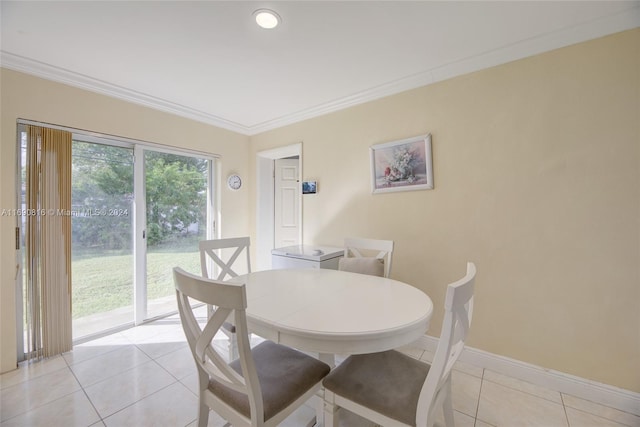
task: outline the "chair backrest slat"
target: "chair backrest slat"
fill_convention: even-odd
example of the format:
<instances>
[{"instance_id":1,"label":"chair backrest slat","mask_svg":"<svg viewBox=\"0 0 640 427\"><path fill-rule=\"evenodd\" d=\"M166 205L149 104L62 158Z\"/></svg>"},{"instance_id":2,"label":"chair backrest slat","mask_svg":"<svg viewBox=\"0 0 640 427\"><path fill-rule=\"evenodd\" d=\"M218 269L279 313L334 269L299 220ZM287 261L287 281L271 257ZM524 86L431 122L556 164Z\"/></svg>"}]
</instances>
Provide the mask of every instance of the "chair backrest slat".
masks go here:
<instances>
[{"instance_id":1,"label":"chair backrest slat","mask_svg":"<svg viewBox=\"0 0 640 427\"><path fill-rule=\"evenodd\" d=\"M465 277L447 286L445 301L445 313L438 345L434 359L420 394L418 402L418 408L416 419L416 426L427 426L427 420L434 418L433 409L441 407L441 402L445 395L442 389L462 351L469 331L473 312L473 302L476 267L470 261L467 265L467 271Z\"/></svg>"},{"instance_id":2,"label":"chair backrest slat","mask_svg":"<svg viewBox=\"0 0 640 427\"><path fill-rule=\"evenodd\" d=\"M231 312L231 310L221 307L219 307L212 315L197 339L195 349L195 353L199 360L204 363L206 359L206 351L216 334Z\"/></svg>"},{"instance_id":3,"label":"chair backrest slat","mask_svg":"<svg viewBox=\"0 0 640 427\"><path fill-rule=\"evenodd\" d=\"M244 250L246 258L246 271L242 271L240 274L248 273L251 272L250 257L250 237L239 237L237 238L231 238L207 240L199 242L202 276L218 280L225 280L228 276L232 278L240 275L236 270L239 266L236 263ZM215 277L213 271L209 272L207 257L212 260L215 265L213 267L217 266L220 269ZM227 257L228 251L234 249L233 253Z\"/></svg>"}]
</instances>

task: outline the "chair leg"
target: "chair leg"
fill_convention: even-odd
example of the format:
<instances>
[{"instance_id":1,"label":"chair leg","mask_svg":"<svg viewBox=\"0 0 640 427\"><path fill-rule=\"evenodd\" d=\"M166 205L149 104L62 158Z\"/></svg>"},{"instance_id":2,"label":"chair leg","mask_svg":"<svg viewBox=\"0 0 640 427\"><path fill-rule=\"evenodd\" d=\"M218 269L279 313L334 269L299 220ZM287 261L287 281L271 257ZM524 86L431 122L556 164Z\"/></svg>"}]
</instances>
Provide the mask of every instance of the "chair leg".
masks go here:
<instances>
[{"instance_id":1,"label":"chair leg","mask_svg":"<svg viewBox=\"0 0 640 427\"><path fill-rule=\"evenodd\" d=\"M450 375L444 386L445 388L444 392L443 409L445 424L446 427L455 427L453 410L452 403L452 394L451 377Z\"/></svg>"},{"instance_id":2,"label":"chair leg","mask_svg":"<svg viewBox=\"0 0 640 427\"><path fill-rule=\"evenodd\" d=\"M200 406L199 410L197 423L198 427L206 427L208 423L208 421L209 413L210 409L206 403L200 402Z\"/></svg>"},{"instance_id":3,"label":"chair leg","mask_svg":"<svg viewBox=\"0 0 640 427\"><path fill-rule=\"evenodd\" d=\"M229 337L229 353L230 361L232 361L239 358L239 353L238 346L237 337L235 333L231 333Z\"/></svg>"},{"instance_id":4,"label":"chair leg","mask_svg":"<svg viewBox=\"0 0 640 427\"><path fill-rule=\"evenodd\" d=\"M315 426L325 426L324 417L324 389L322 386L316 393L312 400L315 405L315 410L316 414L315 419Z\"/></svg>"},{"instance_id":5,"label":"chair leg","mask_svg":"<svg viewBox=\"0 0 640 427\"><path fill-rule=\"evenodd\" d=\"M198 427L206 427L208 423L208 420L210 408L209 407L205 400L205 394L208 387L209 381L209 377L207 373L198 366L199 397L199 407L197 423Z\"/></svg>"},{"instance_id":6,"label":"chair leg","mask_svg":"<svg viewBox=\"0 0 640 427\"><path fill-rule=\"evenodd\" d=\"M339 422L337 412L339 407L335 405L334 400L335 394L325 389L324 398L324 427L338 427Z\"/></svg>"}]
</instances>

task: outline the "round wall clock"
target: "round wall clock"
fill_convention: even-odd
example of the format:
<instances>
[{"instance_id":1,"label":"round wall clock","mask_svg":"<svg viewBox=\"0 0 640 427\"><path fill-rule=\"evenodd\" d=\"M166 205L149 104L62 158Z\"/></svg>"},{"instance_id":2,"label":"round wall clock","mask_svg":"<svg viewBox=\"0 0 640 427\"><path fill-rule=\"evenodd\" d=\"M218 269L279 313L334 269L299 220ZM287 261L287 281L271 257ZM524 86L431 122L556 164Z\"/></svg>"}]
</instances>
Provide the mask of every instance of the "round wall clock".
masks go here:
<instances>
[{"instance_id":1,"label":"round wall clock","mask_svg":"<svg viewBox=\"0 0 640 427\"><path fill-rule=\"evenodd\" d=\"M237 190L241 188L242 182L240 176L236 174L231 174L227 179L227 183L229 188L233 190Z\"/></svg>"}]
</instances>

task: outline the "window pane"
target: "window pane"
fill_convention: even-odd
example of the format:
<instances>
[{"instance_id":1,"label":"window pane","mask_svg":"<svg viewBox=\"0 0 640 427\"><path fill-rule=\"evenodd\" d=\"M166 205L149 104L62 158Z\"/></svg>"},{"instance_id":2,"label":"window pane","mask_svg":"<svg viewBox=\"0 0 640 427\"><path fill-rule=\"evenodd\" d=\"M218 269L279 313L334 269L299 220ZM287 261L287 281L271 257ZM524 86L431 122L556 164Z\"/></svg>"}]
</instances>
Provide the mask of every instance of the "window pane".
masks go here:
<instances>
[{"instance_id":1,"label":"window pane","mask_svg":"<svg viewBox=\"0 0 640 427\"><path fill-rule=\"evenodd\" d=\"M209 161L200 158L149 151L145 151L145 180L147 224L146 232L147 254L147 317L151 318L177 310L172 273L173 267L177 266L195 274L201 274L198 241L206 239L207 197L207 178L209 171Z\"/></svg>"},{"instance_id":2,"label":"window pane","mask_svg":"<svg viewBox=\"0 0 640 427\"><path fill-rule=\"evenodd\" d=\"M132 149L78 141L73 141L72 188L72 238L73 338L76 339L124 324L133 322L133 253L132 249L133 153Z\"/></svg>"}]
</instances>

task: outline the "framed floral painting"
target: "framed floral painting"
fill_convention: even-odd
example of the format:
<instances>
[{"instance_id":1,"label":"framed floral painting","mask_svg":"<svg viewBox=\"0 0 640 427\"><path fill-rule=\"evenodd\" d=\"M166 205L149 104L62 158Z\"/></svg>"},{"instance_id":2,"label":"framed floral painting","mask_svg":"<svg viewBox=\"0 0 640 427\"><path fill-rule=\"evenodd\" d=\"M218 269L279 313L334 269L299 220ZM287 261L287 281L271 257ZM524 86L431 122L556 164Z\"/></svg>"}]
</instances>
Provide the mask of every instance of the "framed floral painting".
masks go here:
<instances>
[{"instance_id":1,"label":"framed floral painting","mask_svg":"<svg viewBox=\"0 0 640 427\"><path fill-rule=\"evenodd\" d=\"M431 143L431 135L416 137L374 145L370 147L372 183L372 194L380 193L402 191L434 189Z\"/></svg>"}]
</instances>

